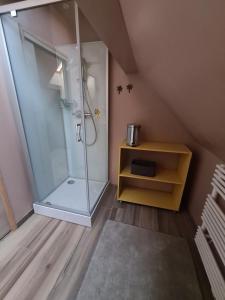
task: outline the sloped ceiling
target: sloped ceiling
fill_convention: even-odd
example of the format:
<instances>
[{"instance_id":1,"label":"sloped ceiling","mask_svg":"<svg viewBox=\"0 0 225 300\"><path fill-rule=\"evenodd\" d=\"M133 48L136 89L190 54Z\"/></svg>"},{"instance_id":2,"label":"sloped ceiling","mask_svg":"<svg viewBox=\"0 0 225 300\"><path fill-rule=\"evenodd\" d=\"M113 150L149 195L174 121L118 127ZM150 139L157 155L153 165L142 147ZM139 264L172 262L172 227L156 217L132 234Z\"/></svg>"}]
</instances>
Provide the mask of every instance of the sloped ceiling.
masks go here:
<instances>
[{"instance_id":1,"label":"sloped ceiling","mask_svg":"<svg viewBox=\"0 0 225 300\"><path fill-rule=\"evenodd\" d=\"M154 86L161 97L173 111L186 128L201 145L225 161L225 1L221 0L156 0L120 0L121 6L137 65L139 71L146 80Z\"/></svg>"},{"instance_id":2,"label":"sloped ceiling","mask_svg":"<svg viewBox=\"0 0 225 300\"><path fill-rule=\"evenodd\" d=\"M114 57L119 63L126 73L133 73L137 71L136 65L130 43L129 38L122 13L120 5L119 0L77 0L76 2L84 15L93 27L98 34L102 41L104 41L109 50Z\"/></svg>"}]
</instances>

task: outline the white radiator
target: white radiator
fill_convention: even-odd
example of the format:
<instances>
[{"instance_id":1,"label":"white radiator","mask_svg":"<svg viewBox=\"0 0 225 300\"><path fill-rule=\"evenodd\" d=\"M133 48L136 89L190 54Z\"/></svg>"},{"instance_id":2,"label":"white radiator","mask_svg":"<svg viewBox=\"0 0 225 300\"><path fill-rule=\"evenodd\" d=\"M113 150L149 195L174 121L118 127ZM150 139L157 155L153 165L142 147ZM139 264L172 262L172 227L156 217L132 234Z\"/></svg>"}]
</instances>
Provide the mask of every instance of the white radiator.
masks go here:
<instances>
[{"instance_id":1,"label":"white radiator","mask_svg":"<svg viewBox=\"0 0 225 300\"><path fill-rule=\"evenodd\" d=\"M220 195L221 201L225 201L225 165L217 165L211 183L213 187L211 194L207 195L207 197L202 214L202 225L198 227L197 232L195 238L195 242L199 251L201 257L208 277L211 285L213 296L218 300L225 300L225 280L224 276L225 262L225 215L224 213L218 204L217 201Z\"/></svg>"}]
</instances>

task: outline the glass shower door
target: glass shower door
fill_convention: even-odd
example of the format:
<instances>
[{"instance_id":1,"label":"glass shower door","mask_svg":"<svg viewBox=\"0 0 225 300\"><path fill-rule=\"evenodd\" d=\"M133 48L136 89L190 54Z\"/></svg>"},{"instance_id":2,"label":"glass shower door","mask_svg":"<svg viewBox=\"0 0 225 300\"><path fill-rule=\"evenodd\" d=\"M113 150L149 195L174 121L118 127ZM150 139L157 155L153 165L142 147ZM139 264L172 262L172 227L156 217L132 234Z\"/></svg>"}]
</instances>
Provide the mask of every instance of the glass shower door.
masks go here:
<instances>
[{"instance_id":1,"label":"glass shower door","mask_svg":"<svg viewBox=\"0 0 225 300\"><path fill-rule=\"evenodd\" d=\"M48 5L17 12L17 18L12 18L8 13L2 17L2 22L18 99L34 179L36 194L36 201L42 205L90 215L87 193L86 160L83 126L84 121L83 106L80 87L81 85L80 72L79 40L77 42L75 20L75 1L66 1L55 4ZM80 122L75 122L74 117L80 111Z\"/></svg>"},{"instance_id":2,"label":"glass shower door","mask_svg":"<svg viewBox=\"0 0 225 300\"><path fill-rule=\"evenodd\" d=\"M79 9L80 48L81 50L81 59L84 109L85 133L86 141L85 141L87 157L88 177L88 182L90 206L91 211L93 211L108 181L108 50L104 43L100 39L95 31L81 11Z\"/></svg>"}]
</instances>

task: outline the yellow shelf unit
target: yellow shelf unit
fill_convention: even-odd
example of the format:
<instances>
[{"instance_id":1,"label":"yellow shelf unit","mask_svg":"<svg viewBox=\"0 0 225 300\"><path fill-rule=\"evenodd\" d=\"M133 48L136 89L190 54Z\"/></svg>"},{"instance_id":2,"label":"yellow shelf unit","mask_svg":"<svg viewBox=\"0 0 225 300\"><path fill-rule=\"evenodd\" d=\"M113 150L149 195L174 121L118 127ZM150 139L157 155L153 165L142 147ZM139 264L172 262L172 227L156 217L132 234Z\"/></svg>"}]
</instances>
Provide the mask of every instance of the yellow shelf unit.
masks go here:
<instances>
[{"instance_id":1,"label":"yellow shelf unit","mask_svg":"<svg viewBox=\"0 0 225 300\"><path fill-rule=\"evenodd\" d=\"M154 143L143 143L137 147L131 147L123 143L120 147L119 173L118 178L118 200L128 202L162 208L171 210L178 211L180 206L182 196L187 176L192 154L188 147L182 144ZM130 166L133 158L142 158L146 159L155 160L157 165L156 172L156 176L150 177L131 174ZM165 189L165 185L170 187Z\"/></svg>"}]
</instances>

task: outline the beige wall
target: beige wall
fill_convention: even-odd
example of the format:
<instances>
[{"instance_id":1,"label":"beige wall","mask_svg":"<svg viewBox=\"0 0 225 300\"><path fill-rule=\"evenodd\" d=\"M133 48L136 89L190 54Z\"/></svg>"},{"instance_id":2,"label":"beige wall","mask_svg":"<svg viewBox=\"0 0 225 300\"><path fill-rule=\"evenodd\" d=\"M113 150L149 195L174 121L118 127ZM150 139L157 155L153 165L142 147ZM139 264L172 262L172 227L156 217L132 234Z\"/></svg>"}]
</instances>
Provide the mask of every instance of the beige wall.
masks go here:
<instances>
[{"instance_id":1,"label":"beige wall","mask_svg":"<svg viewBox=\"0 0 225 300\"><path fill-rule=\"evenodd\" d=\"M109 100L110 122L110 178L112 183L116 183L119 148L120 143L126 136L126 127L128 122L136 122L142 124L141 135L141 139L144 140L179 142L187 143L193 140L186 131L173 115L149 86L145 84L144 80L138 75L127 76L123 71L115 60L110 57L110 64L109 85L110 91ZM129 95L126 86L129 83L133 83L134 88ZM115 88L119 85L123 85L124 91L119 95Z\"/></svg>"},{"instance_id":2,"label":"beige wall","mask_svg":"<svg viewBox=\"0 0 225 300\"><path fill-rule=\"evenodd\" d=\"M199 0L174 0L170 1L164 0L159 1L149 0L120 0L133 51L139 71L149 84L152 84L163 99L196 140L204 147L222 159L225 160L225 120L224 116L225 106L225 90L224 86L225 78L225 61L224 57L225 41L225 1Z\"/></svg>"},{"instance_id":3,"label":"beige wall","mask_svg":"<svg viewBox=\"0 0 225 300\"><path fill-rule=\"evenodd\" d=\"M210 183L216 164L221 163L221 161L214 155L199 145L194 143L189 147L194 151L190 170L188 179L187 184L184 195L184 203L193 219L196 224L201 224L201 218L200 218L207 194L211 192L212 187Z\"/></svg>"},{"instance_id":4,"label":"beige wall","mask_svg":"<svg viewBox=\"0 0 225 300\"><path fill-rule=\"evenodd\" d=\"M167 142L184 143L188 145L193 152L193 157L186 188L183 199L182 205L188 209L195 223L198 224L201 222L200 216L205 200L206 194L211 190L210 183L211 179L216 163L220 162L218 158L199 145L192 137L155 92L145 81L140 75L127 76L114 59L110 56L110 81L109 85L110 89L109 99L110 115L110 140L109 144L110 154L110 159L109 164L110 168L110 179L112 183L117 184L117 178L119 146L126 135L126 125L130 122L136 122L142 124L141 135L142 140ZM128 83L131 83L135 86L130 95L125 88ZM124 88L123 92L119 95L116 90L117 85L122 85Z\"/></svg>"}]
</instances>

